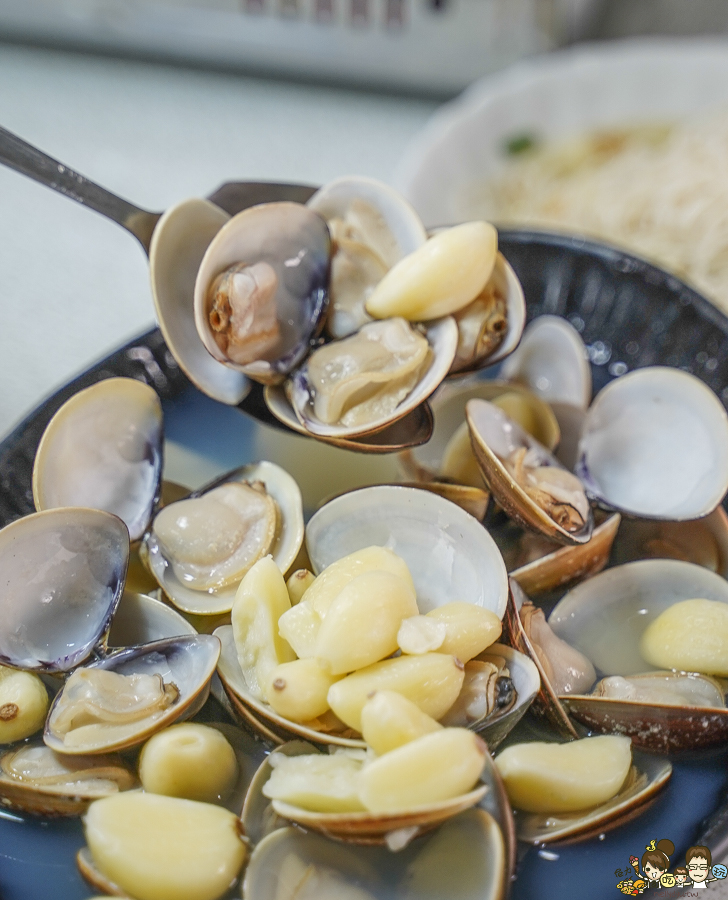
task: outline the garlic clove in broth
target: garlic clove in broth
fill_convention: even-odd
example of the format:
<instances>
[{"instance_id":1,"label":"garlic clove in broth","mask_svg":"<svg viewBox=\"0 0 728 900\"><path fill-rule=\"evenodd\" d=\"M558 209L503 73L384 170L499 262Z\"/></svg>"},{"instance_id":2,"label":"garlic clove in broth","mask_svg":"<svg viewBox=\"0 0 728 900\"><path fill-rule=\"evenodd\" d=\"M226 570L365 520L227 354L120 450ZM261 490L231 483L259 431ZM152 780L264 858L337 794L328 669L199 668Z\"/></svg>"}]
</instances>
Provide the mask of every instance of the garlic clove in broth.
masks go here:
<instances>
[{"instance_id":1,"label":"garlic clove in broth","mask_svg":"<svg viewBox=\"0 0 728 900\"><path fill-rule=\"evenodd\" d=\"M448 315L461 309L474 300L489 279L495 264L497 248L497 231L487 222L470 222L447 229L430 238L423 246L408 255L389 271L367 300L366 311L378 320L400 315L411 321L426 321Z\"/></svg>"},{"instance_id":2,"label":"garlic clove in broth","mask_svg":"<svg viewBox=\"0 0 728 900\"><path fill-rule=\"evenodd\" d=\"M512 805L527 812L556 814L574 812L596 806L614 796L621 788L630 770L632 760L630 739L619 735L605 735L577 740L564 744L537 742L512 745L499 753L494 762L504 782Z\"/></svg>"},{"instance_id":3,"label":"garlic clove in broth","mask_svg":"<svg viewBox=\"0 0 728 900\"><path fill-rule=\"evenodd\" d=\"M329 688L341 677L322 667L316 659L296 659L279 665L271 671L263 687L265 698L273 709L279 715L296 722L308 722L325 714L330 709L327 697Z\"/></svg>"},{"instance_id":4,"label":"garlic clove in broth","mask_svg":"<svg viewBox=\"0 0 728 900\"><path fill-rule=\"evenodd\" d=\"M668 668L711 675L728 676L728 605L719 601L696 598L683 600L668 607L647 626L640 640L640 653L647 662L659 668Z\"/></svg>"},{"instance_id":5,"label":"garlic clove in broth","mask_svg":"<svg viewBox=\"0 0 728 900\"><path fill-rule=\"evenodd\" d=\"M6 744L25 739L43 728L49 705L48 693L40 677L36 674L0 666L0 744Z\"/></svg>"},{"instance_id":6,"label":"garlic clove in broth","mask_svg":"<svg viewBox=\"0 0 728 900\"><path fill-rule=\"evenodd\" d=\"M466 662L476 656L500 638L502 623L500 619L492 610L462 601L452 601L436 608L427 613L427 617L437 623L444 624L446 631L445 639L440 648L440 652L453 655L462 662Z\"/></svg>"},{"instance_id":7,"label":"garlic clove in broth","mask_svg":"<svg viewBox=\"0 0 728 900\"><path fill-rule=\"evenodd\" d=\"M238 875L246 858L240 820L234 813L215 805L142 792L128 792L97 801L91 805L84 819L84 833L95 864L103 875L138 900L216 900L224 894Z\"/></svg>"},{"instance_id":8,"label":"garlic clove in broth","mask_svg":"<svg viewBox=\"0 0 728 900\"><path fill-rule=\"evenodd\" d=\"M363 811L365 807L359 798L359 782L362 766L362 759L342 752L330 755L320 753L296 756L287 756L281 753L272 753L269 760L274 772L263 787L263 794L270 799L282 801L307 810L319 812L348 812Z\"/></svg>"},{"instance_id":9,"label":"garlic clove in broth","mask_svg":"<svg viewBox=\"0 0 728 900\"><path fill-rule=\"evenodd\" d=\"M384 689L376 691L363 707L361 715L362 735L367 744L380 756L426 734L440 730L444 727L436 720L422 711L417 705L399 692Z\"/></svg>"}]
</instances>

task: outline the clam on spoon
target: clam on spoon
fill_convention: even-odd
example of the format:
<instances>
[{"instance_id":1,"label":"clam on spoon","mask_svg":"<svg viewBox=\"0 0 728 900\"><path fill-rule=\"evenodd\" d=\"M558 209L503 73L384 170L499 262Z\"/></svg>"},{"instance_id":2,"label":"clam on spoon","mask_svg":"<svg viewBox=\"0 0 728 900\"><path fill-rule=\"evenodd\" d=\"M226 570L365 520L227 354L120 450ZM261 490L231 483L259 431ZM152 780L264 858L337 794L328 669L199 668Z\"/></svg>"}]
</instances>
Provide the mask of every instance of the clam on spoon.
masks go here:
<instances>
[{"instance_id":1,"label":"clam on spoon","mask_svg":"<svg viewBox=\"0 0 728 900\"><path fill-rule=\"evenodd\" d=\"M255 182L226 182L204 200L196 199L184 201L161 213L144 210L91 181L0 126L0 163L13 169L105 216L120 225L138 240L149 258L152 292L159 325L166 343L187 376L205 394L239 409L262 423L284 430L289 430L270 413L264 401L262 385L251 382L241 373L225 367L210 355L197 334L192 318L176 314L185 306L192 306L192 292L196 273L209 242L230 216L257 204L284 200L304 203L315 193L316 187L298 184ZM432 428L429 410L415 410L392 427L360 441L346 441L346 448L363 452L393 452L426 440Z\"/></svg>"}]
</instances>

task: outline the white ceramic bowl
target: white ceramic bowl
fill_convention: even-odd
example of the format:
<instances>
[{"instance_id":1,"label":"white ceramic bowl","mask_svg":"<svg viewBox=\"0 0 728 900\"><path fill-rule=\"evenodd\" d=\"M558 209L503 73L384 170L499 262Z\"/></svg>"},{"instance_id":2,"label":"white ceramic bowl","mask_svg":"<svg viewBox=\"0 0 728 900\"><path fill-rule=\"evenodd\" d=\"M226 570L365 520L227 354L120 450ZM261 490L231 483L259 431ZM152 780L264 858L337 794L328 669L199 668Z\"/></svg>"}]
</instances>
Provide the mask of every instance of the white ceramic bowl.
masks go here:
<instances>
[{"instance_id":1,"label":"white ceramic bowl","mask_svg":"<svg viewBox=\"0 0 728 900\"><path fill-rule=\"evenodd\" d=\"M656 38L583 45L517 64L499 74L476 81L461 97L439 109L410 147L398 167L397 184L429 227L466 220L478 214L473 205L474 188L496 176L506 160L503 147L510 137L531 133L545 139L557 139L599 128L678 120L694 113L722 105L728 106L728 42L724 39L676 39Z\"/></svg>"}]
</instances>

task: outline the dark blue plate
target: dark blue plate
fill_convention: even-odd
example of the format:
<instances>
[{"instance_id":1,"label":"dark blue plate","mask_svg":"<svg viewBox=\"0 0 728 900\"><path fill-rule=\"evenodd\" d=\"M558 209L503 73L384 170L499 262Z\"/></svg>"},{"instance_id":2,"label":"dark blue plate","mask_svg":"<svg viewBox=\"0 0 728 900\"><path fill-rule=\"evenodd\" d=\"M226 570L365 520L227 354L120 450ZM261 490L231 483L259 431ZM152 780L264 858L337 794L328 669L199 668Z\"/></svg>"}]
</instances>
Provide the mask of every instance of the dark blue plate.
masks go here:
<instances>
[{"instance_id":1,"label":"dark blue plate","mask_svg":"<svg viewBox=\"0 0 728 900\"><path fill-rule=\"evenodd\" d=\"M589 349L595 392L615 377L637 367L659 364L680 367L704 380L726 404L728 400L728 319L677 279L625 253L575 238L529 232L503 231L499 244L524 285L529 319L548 312L566 317L581 333ZM596 900L621 896L615 887L633 856L641 857L650 841L669 837L677 847L671 865L679 865L687 848L705 834L705 821L722 807L728 779L728 750L674 759L675 773L666 790L649 810L631 823L584 844L523 850L512 894L514 900ZM36 446L50 417L69 396L93 382L115 375L134 376L152 385L163 398L166 436L224 469L252 460L253 446L251 422L237 410L203 397L181 373L156 329L127 345L56 393L33 412L0 446L0 525L33 511L31 473ZM26 819L0 811L0 900L81 900L93 894L77 873L73 855L83 843L80 821L54 822ZM722 818L706 839L716 855L723 836ZM676 888L664 893L679 896Z\"/></svg>"}]
</instances>

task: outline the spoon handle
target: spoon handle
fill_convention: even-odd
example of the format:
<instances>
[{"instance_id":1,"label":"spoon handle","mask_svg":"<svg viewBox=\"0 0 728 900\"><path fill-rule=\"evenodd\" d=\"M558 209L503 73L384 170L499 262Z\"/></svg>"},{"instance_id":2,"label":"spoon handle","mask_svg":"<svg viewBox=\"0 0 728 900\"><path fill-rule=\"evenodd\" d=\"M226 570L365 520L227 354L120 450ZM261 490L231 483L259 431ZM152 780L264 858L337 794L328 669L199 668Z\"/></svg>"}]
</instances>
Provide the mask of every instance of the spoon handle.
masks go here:
<instances>
[{"instance_id":1,"label":"spoon handle","mask_svg":"<svg viewBox=\"0 0 728 900\"><path fill-rule=\"evenodd\" d=\"M31 178L116 222L135 236L148 254L152 233L160 215L139 208L103 188L49 156L4 128L0 127L0 163Z\"/></svg>"}]
</instances>

